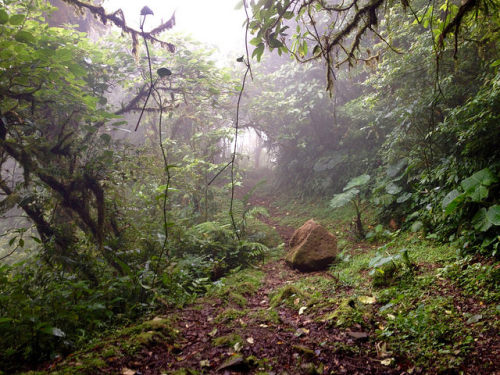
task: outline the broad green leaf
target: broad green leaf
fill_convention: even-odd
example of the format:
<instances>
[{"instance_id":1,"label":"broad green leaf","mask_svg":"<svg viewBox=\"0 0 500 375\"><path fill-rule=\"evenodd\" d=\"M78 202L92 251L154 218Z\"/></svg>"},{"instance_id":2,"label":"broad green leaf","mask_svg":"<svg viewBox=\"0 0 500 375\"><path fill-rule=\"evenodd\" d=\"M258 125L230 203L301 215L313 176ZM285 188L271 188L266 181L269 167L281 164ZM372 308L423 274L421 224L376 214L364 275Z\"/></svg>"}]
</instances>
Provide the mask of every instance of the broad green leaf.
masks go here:
<instances>
[{"instance_id":1,"label":"broad green leaf","mask_svg":"<svg viewBox=\"0 0 500 375\"><path fill-rule=\"evenodd\" d=\"M14 37L16 41L23 43L31 43L35 41L35 37L29 32L22 30L21 30L16 33L15 37Z\"/></svg>"},{"instance_id":2,"label":"broad green leaf","mask_svg":"<svg viewBox=\"0 0 500 375\"><path fill-rule=\"evenodd\" d=\"M398 162L394 164L388 165L387 168L386 173L389 178L393 178L394 177L406 166L408 162L406 158L403 158Z\"/></svg>"},{"instance_id":3,"label":"broad green leaf","mask_svg":"<svg viewBox=\"0 0 500 375\"><path fill-rule=\"evenodd\" d=\"M0 325L5 324L11 323L14 320L11 318L3 317L1 318L0 319Z\"/></svg>"},{"instance_id":4,"label":"broad green leaf","mask_svg":"<svg viewBox=\"0 0 500 375\"><path fill-rule=\"evenodd\" d=\"M449 214L453 212L460 204L465 198L465 195L459 192L458 190L454 189L446 195L443 199L441 203L442 205L443 210L444 208L446 214Z\"/></svg>"},{"instance_id":5,"label":"broad green leaf","mask_svg":"<svg viewBox=\"0 0 500 375\"><path fill-rule=\"evenodd\" d=\"M65 337L66 335L62 330L56 327L46 327L41 329L41 332L58 337Z\"/></svg>"},{"instance_id":6,"label":"broad green leaf","mask_svg":"<svg viewBox=\"0 0 500 375\"><path fill-rule=\"evenodd\" d=\"M403 203L407 201L412 197L412 193L405 193L403 194L396 199L397 203Z\"/></svg>"},{"instance_id":7,"label":"broad green leaf","mask_svg":"<svg viewBox=\"0 0 500 375\"><path fill-rule=\"evenodd\" d=\"M423 224L423 222L421 221L416 221L412 224L411 229L412 232L418 232L421 228L422 230Z\"/></svg>"},{"instance_id":8,"label":"broad green leaf","mask_svg":"<svg viewBox=\"0 0 500 375\"><path fill-rule=\"evenodd\" d=\"M488 220L487 216L487 212L485 208L481 208L481 209L477 211L477 212L472 219L471 223L473 226L475 230L484 232L488 230L492 225L492 223Z\"/></svg>"},{"instance_id":9,"label":"broad green leaf","mask_svg":"<svg viewBox=\"0 0 500 375\"><path fill-rule=\"evenodd\" d=\"M500 226L500 205L496 205L489 207L489 208L486 214L487 217L489 222L492 224L496 226Z\"/></svg>"},{"instance_id":10,"label":"broad green leaf","mask_svg":"<svg viewBox=\"0 0 500 375\"><path fill-rule=\"evenodd\" d=\"M265 45L261 42L253 52L252 55L252 57L256 57L258 62L260 62L260 60L264 51Z\"/></svg>"},{"instance_id":11,"label":"broad green leaf","mask_svg":"<svg viewBox=\"0 0 500 375\"><path fill-rule=\"evenodd\" d=\"M399 186L392 182L390 182L386 185L385 189L388 194L395 195L402 191L402 187Z\"/></svg>"},{"instance_id":12,"label":"broad green leaf","mask_svg":"<svg viewBox=\"0 0 500 375\"><path fill-rule=\"evenodd\" d=\"M12 15L9 20L9 23L12 25L21 25L25 19L25 15L19 14L15 14L17 15Z\"/></svg>"},{"instance_id":13,"label":"broad green leaf","mask_svg":"<svg viewBox=\"0 0 500 375\"><path fill-rule=\"evenodd\" d=\"M471 324L479 322L483 317L481 314L476 314L472 316L466 321L466 324Z\"/></svg>"},{"instance_id":14,"label":"broad green leaf","mask_svg":"<svg viewBox=\"0 0 500 375\"><path fill-rule=\"evenodd\" d=\"M340 194L336 194L330 202L330 204L329 204L331 208L337 208L345 206L347 204L354 198L359 194L359 190L354 188L345 192Z\"/></svg>"},{"instance_id":15,"label":"broad green leaf","mask_svg":"<svg viewBox=\"0 0 500 375\"><path fill-rule=\"evenodd\" d=\"M348 184L344 187L343 191L346 191L354 187L356 187L364 185L368 183L370 179L370 177L368 174L364 174L350 180Z\"/></svg>"},{"instance_id":16,"label":"broad green leaf","mask_svg":"<svg viewBox=\"0 0 500 375\"><path fill-rule=\"evenodd\" d=\"M485 168L475 173L471 177L464 179L461 183L462 188L465 192L469 192L474 189L479 185L488 186L495 182L497 182L497 178L495 176L488 168Z\"/></svg>"},{"instance_id":17,"label":"broad green leaf","mask_svg":"<svg viewBox=\"0 0 500 375\"><path fill-rule=\"evenodd\" d=\"M381 255L380 254L371 259L369 263L369 266L374 268L378 268L388 263L392 262L401 258L401 254L399 253L397 254L385 256Z\"/></svg>"},{"instance_id":18,"label":"broad green leaf","mask_svg":"<svg viewBox=\"0 0 500 375\"><path fill-rule=\"evenodd\" d=\"M8 14L7 13L4 9L0 9L0 24L6 24L8 22L9 18Z\"/></svg>"},{"instance_id":19,"label":"broad green leaf","mask_svg":"<svg viewBox=\"0 0 500 375\"><path fill-rule=\"evenodd\" d=\"M278 48L283 47L283 43L281 41L274 37L270 37L268 41L269 46L271 49L276 48Z\"/></svg>"},{"instance_id":20,"label":"broad green leaf","mask_svg":"<svg viewBox=\"0 0 500 375\"><path fill-rule=\"evenodd\" d=\"M163 77L170 76L172 73L170 69L162 67L164 68L159 68L157 71L158 75L163 78Z\"/></svg>"},{"instance_id":21,"label":"broad green leaf","mask_svg":"<svg viewBox=\"0 0 500 375\"><path fill-rule=\"evenodd\" d=\"M109 134L103 133L105 134L101 134L100 137L106 144L109 144L111 140L111 136Z\"/></svg>"},{"instance_id":22,"label":"broad green leaf","mask_svg":"<svg viewBox=\"0 0 500 375\"><path fill-rule=\"evenodd\" d=\"M258 37L254 37L256 38L251 39L249 43L252 45L256 46L260 46L259 45L262 41L262 39Z\"/></svg>"},{"instance_id":23,"label":"broad green leaf","mask_svg":"<svg viewBox=\"0 0 500 375\"><path fill-rule=\"evenodd\" d=\"M486 187L482 185L478 185L472 190L465 194L471 198L473 202L480 202L486 198L487 198L489 193L489 189Z\"/></svg>"},{"instance_id":24,"label":"broad green leaf","mask_svg":"<svg viewBox=\"0 0 500 375\"><path fill-rule=\"evenodd\" d=\"M55 52L55 59L56 59L63 62L69 61L73 59L73 50L72 50L69 48L58 48Z\"/></svg>"},{"instance_id":25,"label":"broad green leaf","mask_svg":"<svg viewBox=\"0 0 500 375\"><path fill-rule=\"evenodd\" d=\"M83 77L87 74L87 70L79 64L75 63L69 63L68 65L68 69L76 76L74 77L79 77L79 78Z\"/></svg>"}]
</instances>

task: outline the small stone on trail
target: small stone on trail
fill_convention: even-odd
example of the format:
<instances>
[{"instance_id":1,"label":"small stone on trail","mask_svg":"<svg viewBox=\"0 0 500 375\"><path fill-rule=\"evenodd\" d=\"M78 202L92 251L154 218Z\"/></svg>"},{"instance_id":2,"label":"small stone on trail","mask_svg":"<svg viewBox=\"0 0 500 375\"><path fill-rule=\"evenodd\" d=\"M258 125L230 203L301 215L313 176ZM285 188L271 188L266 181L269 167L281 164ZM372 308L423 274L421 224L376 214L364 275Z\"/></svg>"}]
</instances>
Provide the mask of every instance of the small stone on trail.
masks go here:
<instances>
[{"instance_id":1,"label":"small stone on trail","mask_svg":"<svg viewBox=\"0 0 500 375\"><path fill-rule=\"evenodd\" d=\"M368 338L369 335L365 332L356 332L348 331L347 334L357 340L360 340Z\"/></svg>"}]
</instances>

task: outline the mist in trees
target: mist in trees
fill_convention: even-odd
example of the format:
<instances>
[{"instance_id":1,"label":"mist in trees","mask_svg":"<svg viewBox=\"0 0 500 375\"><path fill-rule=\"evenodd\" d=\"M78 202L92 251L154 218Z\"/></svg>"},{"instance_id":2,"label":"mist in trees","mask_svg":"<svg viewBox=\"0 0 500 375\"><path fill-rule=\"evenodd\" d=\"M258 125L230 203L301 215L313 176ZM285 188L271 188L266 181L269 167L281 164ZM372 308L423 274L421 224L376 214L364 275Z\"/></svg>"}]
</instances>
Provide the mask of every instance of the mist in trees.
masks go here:
<instances>
[{"instance_id":1,"label":"mist in trees","mask_svg":"<svg viewBox=\"0 0 500 375\"><path fill-rule=\"evenodd\" d=\"M499 4L494 1L422 1L393 3L382 0L342 2L289 0L241 2L243 29L228 31L246 33L248 43L228 61L215 61L212 49L186 35L175 32L175 15L149 32L129 26L123 12L108 13L98 4L76 1L13 0L0 2L0 292L0 368L15 372L79 349L102 330L122 326L161 307L180 307L203 295L225 275L263 260L282 240L266 224L271 212L250 199L264 183L272 197L329 203L332 210L353 203L353 242L363 242L382 233L365 229L376 225L402 233L418 233L427 240L451 244L459 254L496 259L500 240L500 153ZM142 27L152 15L144 8Z\"/></svg>"}]
</instances>

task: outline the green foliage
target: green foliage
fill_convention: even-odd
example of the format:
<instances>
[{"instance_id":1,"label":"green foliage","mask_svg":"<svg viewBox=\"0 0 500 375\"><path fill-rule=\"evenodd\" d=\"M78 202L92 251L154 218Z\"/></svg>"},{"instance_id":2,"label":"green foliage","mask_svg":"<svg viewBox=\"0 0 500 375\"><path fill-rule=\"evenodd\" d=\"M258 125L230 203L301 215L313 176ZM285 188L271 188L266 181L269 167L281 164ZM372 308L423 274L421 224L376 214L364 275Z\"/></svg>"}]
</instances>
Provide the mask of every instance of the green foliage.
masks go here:
<instances>
[{"instance_id":1,"label":"green foliage","mask_svg":"<svg viewBox=\"0 0 500 375\"><path fill-rule=\"evenodd\" d=\"M362 188L366 186L370 180L370 175L364 174L350 180L344 188L344 193L336 194L330 202L330 207L334 208L338 208L344 206L348 203L351 202L356 212L356 231L359 238L365 238L365 233L361 219L361 214L362 210L360 194L361 192L358 188Z\"/></svg>"},{"instance_id":2,"label":"green foliage","mask_svg":"<svg viewBox=\"0 0 500 375\"><path fill-rule=\"evenodd\" d=\"M367 308L363 307L363 305L352 298L343 298L333 312L325 314L325 315L319 318L319 320L340 327L348 328L353 326L356 324L360 325L364 325L364 317L367 312Z\"/></svg>"},{"instance_id":3,"label":"green foliage","mask_svg":"<svg viewBox=\"0 0 500 375\"><path fill-rule=\"evenodd\" d=\"M388 286L395 281L398 276L398 273L403 270L412 273L416 267L414 263L410 260L407 249L403 248L397 253L392 255L388 254L384 254L380 252L377 254L370 260L369 265L372 269L369 274L373 277L373 284L375 287Z\"/></svg>"},{"instance_id":4,"label":"green foliage","mask_svg":"<svg viewBox=\"0 0 500 375\"><path fill-rule=\"evenodd\" d=\"M187 255L195 255L203 258L205 263L210 266L210 271L208 276L214 280L218 279L230 270L239 266L247 266L255 262L263 260L268 249L264 244L237 239L229 224L221 225L215 222L204 222L193 227L186 232L174 254L184 258Z\"/></svg>"},{"instance_id":5,"label":"green foliage","mask_svg":"<svg viewBox=\"0 0 500 375\"><path fill-rule=\"evenodd\" d=\"M391 346L409 355L417 366L427 367L430 363L443 370L458 367L463 359L473 341L473 337L465 333L464 325L460 320L459 313L454 306L451 298L434 298L432 302L422 303L393 315L389 313L393 308L386 308L383 313L388 314L387 324L383 329L378 331L379 338L390 342Z\"/></svg>"},{"instance_id":6,"label":"green foliage","mask_svg":"<svg viewBox=\"0 0 500 375\"><path fill-rule=\"evenodd\" d=\"M330 207L334 208L338 208L343 206L352 201L360 194L360 190L356 188L358 187L362 188L370 181L370 176L366 174L354 178L349 181L347 185L343 189L344 193L336 194L330 202Z\"/></svg>"},{"instance_id":7,"label":"green foliage","mask_svg":"<svg viewBox=\"0 0 500 375\"><path fill-rule=\"evenodd\" d=\"M494 302L498 303L500 300L500 272L499 263L484 264L480 262L475 262L468 256L447 265L439 271L443 276L455 281L462 290L469 295L477 297L486 302Z\"/></svg>"},{"instance_id":8,"label":"green foliage","mask_svg":"<svg viewBox=\"0 0 500 375\"><path fill-rule=\"evenodd\" d=\"M73 274L67 273L59 269L48 269L40 264L40 259L33 259L11 266L4 265L0 267L0 313L2 317L0 325L1 334L0 345L3 355L0 364L3 368L8 369L24 362L35 362L48 359L54 353L66 353L86 342L95 333L104 330L138 316L149 309L141 295L141 290L137 281L128 277L110 278L97 287L84 280L80 280Z\"/></svg>"}]
</instances>

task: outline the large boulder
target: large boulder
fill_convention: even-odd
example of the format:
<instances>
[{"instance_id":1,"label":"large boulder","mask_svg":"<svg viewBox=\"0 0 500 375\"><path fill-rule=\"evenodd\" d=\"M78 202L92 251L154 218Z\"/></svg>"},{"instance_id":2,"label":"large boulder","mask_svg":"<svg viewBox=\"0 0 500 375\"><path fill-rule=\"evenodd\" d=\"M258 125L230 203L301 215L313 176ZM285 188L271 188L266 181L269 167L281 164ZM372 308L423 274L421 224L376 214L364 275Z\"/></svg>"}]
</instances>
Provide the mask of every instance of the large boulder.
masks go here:
<instances>
[{"instance_id":1,"label":"large boulder","mask_svg":"<svg viewBox=\"0 0 500 375\"><path fill-rule=\"evenodd\" d=\"M295 231L290 241L290 250L285 259L290 266L304 272L318 271L327 268L332 262L338 253L336 237L312 219L307 221L304 225Z\"/></svg>"}]
</instances>

